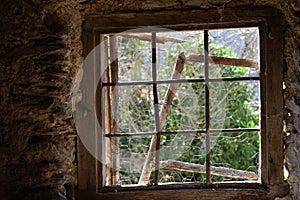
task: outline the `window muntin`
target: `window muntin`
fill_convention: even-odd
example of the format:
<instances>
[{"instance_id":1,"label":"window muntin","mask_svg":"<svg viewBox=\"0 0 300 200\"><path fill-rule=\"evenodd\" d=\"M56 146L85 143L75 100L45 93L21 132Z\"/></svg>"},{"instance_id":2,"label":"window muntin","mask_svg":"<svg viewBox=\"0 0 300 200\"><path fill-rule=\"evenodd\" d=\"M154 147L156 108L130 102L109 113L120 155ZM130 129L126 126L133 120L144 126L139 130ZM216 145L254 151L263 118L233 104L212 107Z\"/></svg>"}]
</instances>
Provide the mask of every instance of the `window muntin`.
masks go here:
<instances>
[{"instance_id":1,"label":"window muntin","mask_svg":"<svg viewBox=\"0 0 300 200\"><path fill-rule=\"evenodd\" d=\"M107 168L116 168L106 174L108 181L112 176L118 179L107 184L127 185L146 184L158 184L176 182L206 182L204 183L244 180L248 170L253 172L248 172L248 180L259 180L260 113L260 99L259 94L260 86L259 69L258 28L243 28L239 29L226 29L203 31L193 31L128 34L124 36L108 36L108 51L110 56L117 54L117 59L111 60L115 64L117 60L118 75L113 75L113 69L108 73L111 77L115 76L118 79L109 78L101 84L110 91L106 99L104 107L109 109L110 120L103 118L106 124L110 123L109 130L106 134L107 138L117 140L114 156L110 156L115 161L107 160ZM256 40L252 39L252 44L256 49L244 50L239 56L231 50L225 50L235 45L223 44L220 35L225 35L226 31L240 39L245 36L240 33L242 29L256 35ZM230 171L233 165L229 162L223 164L220 160L225 147L233 153L239 153L241 166L237 170L243 170L244 178L238 178L232 174L227 174L227 177L218 176L217 170ZM163 169L159 169L158 164L145 183L139 180L146 162L151 140L154 136L159 136L159 140L154 146L157 153L153 153L152 169L159 159ZM171 110L166 120L161 121L159 115L162 111L165 94L169 87L175 85L179 86L175 90L176 95L172 102ZM172 66L176 65L175 57L179 55L182 49L186 55L186 61L180 79L172 79ZM201 173L191 172L183 172L175 166L176 170L164 169L168 163L172 165L188 165L193 164L202 169ZM201 47L186 49L185 38L194 38L189 43ZM251 156L237 150L246 145L251 152ZM244 66L224 65L224 62L236 62ZM243 166L249 159L253 159L254 166ZM162 122L166 122L166 128L156 131ZM200 60L193 60L185 51L190 53ZM239 106L240 110L227 106L233 104ZM118 46L115 52L111 51L113 46ZM211 59L219 59L218 63L213 63ZM158 41L162 38L166 40L165 44ZM112 119L113 112L120 114ZM136 59L130 64L129 60L134 57ZM179 114L180 120L173 122ZM116 121L113 128L111 121ZM231 91L236 88L237 94ZM191 148L195 148L198 150L193 152ZM233 169L233 173L240 173L234 169ZM165 60L166 54L171 55ZM239 96L244 98L239 102ZM180 157L185 157L184 163ZM242 114L243 122L239 119ZM176 45L180 47L171 49ZM215 34L216 38L210 39ZM133 49L128 49L131 44ZM205 150L207 145L210 150ZM209 45L213 42L217 43L213 45ZM114 162L119 164L113 166ZM112 150L108 151L112 155Z\"/></svg>"}]
</instances>

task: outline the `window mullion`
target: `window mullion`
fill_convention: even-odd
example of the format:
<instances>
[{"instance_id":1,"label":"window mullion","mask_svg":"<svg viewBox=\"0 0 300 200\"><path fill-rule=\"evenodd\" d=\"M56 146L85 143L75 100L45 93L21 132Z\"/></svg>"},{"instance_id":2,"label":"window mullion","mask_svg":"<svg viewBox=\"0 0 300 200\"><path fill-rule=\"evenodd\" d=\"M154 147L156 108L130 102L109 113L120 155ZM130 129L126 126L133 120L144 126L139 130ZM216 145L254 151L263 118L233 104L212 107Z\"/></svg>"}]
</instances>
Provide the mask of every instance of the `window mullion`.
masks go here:
<instances>
[{"instance_id":1,"label":"window mullion","mask_svg":"<svg viewBox=\"0 0 300 200\"><path fill-rule=\"evenodd\" d=\"M104 114L103 118L104 122L104 127L105 133L110 133L111 135L111 125L110 127L111 121L111 106L110 101L111 103L110 87L103 87L104 95ZM110 82L110 73L109 54L109 37L103 36L102 35L103 53L104 54L102 58L103 64L102 69L103 67L103 81L106 82ZM111 147L110 143L111 139L105 139L106 147L105 157L106 163L110 163L111 161ZM111 177L112 177L111 168L106 165L106 175L105 180L106 178L106 184L110 185L112 184Z\"/></svg>"},{"instance_id":2,"label":"window mullion","mask_svg":"<svg viewBox=\"0 0 300 200\"><path fill-rule=\"evenodd\" d=\"M120 166L119 155L119 137L114 137L116 138L111 138L110 142L111 152L111 184L117 184L119 177L119 170ZM117 40L116 36L110 36L109 40L110 50L110 70L111 74L110 78L110 82L115 83L119 82L118 81L118 47ZM110 118L111 116L110 124L110 128L111 134L116 134L118 131L118 120L119 122L118 115L118 89L115 85L110 88L111 101L112 103L111 107L111 111Z\"/></svg>"},{"instance_id":3,"label":"window mullion","mask_svg":"<svg viewBox=\"0 0 300 200\"><path fill-rule=\"evenodd\" d=\"M209 59L208 34L208 30L204 30L204 52L205 76L205 115L206 133L206 137L205 141L206 145L206 184L209 185L211 184L211 164L210 143L210 135L209 131L210 127L210 105L209 100L210 102L209 85Z\"/></svg>"},{"instance_id":4,"label":"window mullion","mask_svg":"<svg viewBox=\"0 0 300 200\"><path fill-rule=\"evenodd\" d=\"M159 171L160 151L160 136L161 128L160 124L159 107L158 100L157 81L157 72L156 74L157 68L156 49L156 33L154 32L152 32L152 68L153 88L154 105L155 113L155 120L156 136L155 155L155 182L154 180L155 185L158 185Z\"/></svg>"}]
</instances>

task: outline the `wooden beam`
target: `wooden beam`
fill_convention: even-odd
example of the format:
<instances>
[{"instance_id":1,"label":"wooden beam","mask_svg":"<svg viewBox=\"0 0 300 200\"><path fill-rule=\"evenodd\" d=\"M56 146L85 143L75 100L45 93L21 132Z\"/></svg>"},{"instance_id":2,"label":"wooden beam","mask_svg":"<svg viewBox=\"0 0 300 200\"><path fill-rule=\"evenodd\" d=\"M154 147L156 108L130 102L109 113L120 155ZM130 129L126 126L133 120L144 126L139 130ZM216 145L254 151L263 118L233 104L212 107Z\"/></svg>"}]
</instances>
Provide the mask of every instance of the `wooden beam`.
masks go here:
<instances>
[{"instance_id":1,"label":"wooden beam","mask_svg":"<svg viewBox=\"0 0 300 200\"><path fill-rule=\"evenodd\" d=\"M256 173L242 170L238 170L230 168L220 167L211 166L211 174L221 176L235 178L239 178L251 180L258 180L259 177ZM201 173L206 173L206 169L205 165L184 162L173 160L169 160L165 161L161 161L160 163L160 167L162 168L179 170L180 171L194 172Z\"/></svg>"},{"instance_id":2,"label":"wooden beam","mask_svg":"<svg viewBox=\"0 0 300 200\"><path fill-rule=\"evenodd\" d=\"M110 138L111 154L111 184L116 185L119 179L120 158L119 153L119 140L121 140L117 137L112 137L114 138ZM118 82L118 49L117 40L115 36L111 36L109 42L110 40L110 56L111 56L110 60L111 78L111 82ZM111 129L111 134L116 134L118 130L118 99L118 87L114 86L113 85L110 89L111 99L112 104L111 107L111 119L110 123Z\"/></svg>"},{"instance_id":3,"label":"wooden beam","mask_svg":"<svg viewBox=\"0 0 300 200\"><path fill-rule=\"evenodd\" d=\"M210 56L209 62L213 64L218 64L230 66L236 66L252 68L258 69L259 65L257 60L244 59L230 58L214 56ZM186 57L186 61L195 62L204 62L204 55L190 55Z\"/></svg>"},{"instance_id":4,"label":"wooden beam","mask_svg":"<svg viewBox=\"0 0 300 200\"><path fill-rule=\"evenodd\" d=\"M110 123L111 125L110 109L111 111L110 98L111 98L110 91L108 87L104 87L103 89L104 93L104 97L105 101L104 106L104 113L105 123L104 121L105 127L105 133L111 133L111 128ZM105 171L106 169L106 174L105 178L106 180L106 184L111 185L112 185L111 176L112 178L110 164L112 159L111 155L112 155L111 151L110 140L109 138L105 138L105 146L106 166ZM110 67L108 64L108 50L107 52L108 46L108 40L102 34L101 36L101 42L102 40L104 46L103 50L103 54L102 58L104 63L104 68L103 81L105 82L109 82L110 78ZM101 114L101 109L97 113ZM98 102L99 101L100 103L101 99L100 99L96 101ZM101 88L98 89L101 90ZM109 163L108 165L106 164Z\"/></svg>"},{"instance_id":5,"label":"wooden beam","mask_svg":"<svg viewBox=\"0 0 300 200\"><path fill-rule=\"evenodd\" d=\"M186 27L192 25L197 25L199 31L199 23L203 29L210 27L220 27L224 28L229 27L246 26L245 22L251 20L254 24L265 17L278 15L278 11L275 9L263 7L240 7L238 8L227 8L223 10L222 15L223 17L220 23L220 12L216 9L212 9L204 11L199 9L195 10L187 10L161 11L121 13L114 13L103 15L97 15L89 16L83 25L84 30L97 30L102 32L100 33L113 33L110 31L115 31L115 33L121 32L133 28L149 26L167 27L172 29L182 25ZM211 25L214 24L219 23L217 26ZM230 22L229 26L227 22Z\"/></svg>"},{"instance_id":6,"label":"wooden beam","mask_svg":"<svg viewBox=\"0 0 300 200\"><path fill-rule=\"evenodd\" d=\"M121 33L116 36L121 36L127 38L134 38L139 39L145 41L152 41L152 39L151 34L142 34L126 33ZM185 41L183 40L178 39L174 38L171 38L167 37L157 36L156 38L156 42L159 43L163 44L167 42L182 43Z\"/></svg>"},{"instance_id":7,"label":"wooden beam","mask_svg":"<svg viewBox=\"0 0 300 200\"><path fill-rule=\"evenodd\" d=\"M80 191L76 190L76 199L81 200L91 199L98 200L120 200L118 199L127 200L143 200L147 199L156 200L168 200L173 199L177 200L181 199L188 200L193 200L197 199L206 200L216 199L221 200L227 200L238 199L242 200L245 199L250 200L248 199L255 200L265 200L269 199L266 194L266 190L253 188L238 189L233 187L224 189L225 188L212 188L204 189L200 190L198 185L198 188L188 189L166 189L159 191L160 190L136 191L138 190L127 192L129 191L122 191L114 190L114 192L102 193L94 193L87 191Z\"/></svg>"},{"instance_id":8,"label":"wooden beam","mask_svg":"<svg viewBox=\"0 0 300 200\"><path fill-rule=\"evenodd\" d=\"M92 148L88 149L85 145L84 140L85 139L83 134L78 133L77 144L78 174L78 188L82 190L89 190L95 192L97 189L97 161L94 156L96 152L96 148ZM90 121L83 120L83 111L77 108L76 113L76 120L81 121L82 125L81 127L86 127L83 129L77 130L86 133L94 133L94 128L96 121L92 116ZM83 54L86 58L92 50L94 46L94 35L89 32L83 32L82 38L84 46L83 47ZM86 85L93 89L95 84L93 74L95 74L96 69L94 67L86 68L82 67L83 72L82 73L91 78L82 80L81 85ZM94 96L90 95L87 91L82 91L82 105L93 105ZM96 96L97 99L100 99L100 92ZM98 107L95 109L99 110L102 108ZM91 135L91 137L98 137L95 135ZM92 63L93 66L94 59Z\"/></svg>"},{"instance_id":9,"label":"wooden beam","mask_svg":"<svg viewBox=\"0 0 300 200\"><path fill-rule=\"evenodd\" d=\"M272 185L273 184L282 184L284 181L283 169L284 157L284 145L283 141L284 137L283 118L284 114L283 113L284 106L283 97L283 65L284 67L283 54L284 50L283 49L283 36L282 27L277 25L281 23L282 18L278 17L268 19L273 22L268 25L268 36L266 41L267 49L267 60L265 72L266 72L266 88L267 88L265 96L266 96L266 105L267 135L268 147L267 151L268 161L268 183Z\"/></svg>"}]
</instances>

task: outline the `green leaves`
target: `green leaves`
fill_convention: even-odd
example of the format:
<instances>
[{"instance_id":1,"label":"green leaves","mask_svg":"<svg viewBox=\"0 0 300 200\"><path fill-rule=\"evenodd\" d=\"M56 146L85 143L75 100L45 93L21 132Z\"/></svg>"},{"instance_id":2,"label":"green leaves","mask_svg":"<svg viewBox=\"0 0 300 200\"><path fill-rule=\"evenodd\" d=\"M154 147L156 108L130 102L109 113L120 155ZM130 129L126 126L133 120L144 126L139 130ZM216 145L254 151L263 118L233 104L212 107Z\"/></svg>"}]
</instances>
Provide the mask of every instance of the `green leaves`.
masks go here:
<instances>
[{"instance_id":1,"label":"green leaves","mask_svg":"<svg viewBox=\"0 0 300 200\"><path fill-rule=\"evenodd\" d=\"M245 81L222 81L209 83L210 103L209 108L211 119L211 129L260 128L260 107L253 104L259 100L259 81L253 80ZM211 161L213 166L227 167L235 169L257 172L259 160L260 132L239 132L223 133L211 133ZM205 84L198 82L181 83L172 104L171 112L168 116L165 131L171 131L205 129ZM131 99L125 103L120 111L119 123L122 124L123 132L138 130L147 132L155 129L153 102L151 87L141 87L135 91L129 89L120 97L120 101L126 98ZM180 161L198 164L206 164L205 134L194 133L183 135L161 135L161 159L176 159ZM122 39L118 42L126 45L122 46L120 63L127 67L121 67L125 71L121 76L126 80L152 80L150 73L151 65L149 61L150 53L149 42L130 39ZM193 54L203 54L203 35L200 31L193 37L187 37L183 43L175 43L162 45L158 43L157 56L158 54L157 75L159 80L171 79L173 67L180 52L184 52L186 56ZM209 63L209 78L236 78L249 76L250 71L246 67L218 65ZM161 182L205 181L205 175L197 173L168 170L160 171ZM146 155L152 137L145 137L140 141L122 137L120 141L120 148L136 154ZM182 74L182 78L189 79L204 78L204 63L186 62ZM209 55L231 58L236 58L237 54L228 47L209 41ZM168 84L160 84L158 88L160 104L162 104ZM237 180L219 176L213 176L213 181ZM121 172L123 176L132 176L129 168ZM129 182L136 183L136 177Z\"/></svg>"}]
</instances>

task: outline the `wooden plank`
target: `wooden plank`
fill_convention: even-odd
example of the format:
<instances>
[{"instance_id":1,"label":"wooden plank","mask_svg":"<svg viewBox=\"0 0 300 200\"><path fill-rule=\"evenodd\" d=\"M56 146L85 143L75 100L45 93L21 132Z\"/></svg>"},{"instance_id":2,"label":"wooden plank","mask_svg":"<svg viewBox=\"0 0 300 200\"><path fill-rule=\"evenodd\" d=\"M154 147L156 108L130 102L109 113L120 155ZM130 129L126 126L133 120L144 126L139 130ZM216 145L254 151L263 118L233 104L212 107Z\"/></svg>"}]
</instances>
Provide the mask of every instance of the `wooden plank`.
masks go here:
<instances>
[{"instance_id":1,"label":"wooden plank","mask_svg":"<svg viewBox=\"0 0 300 200\"><path fill-rule=\"evenodd\" d=\"M206 184L211 186L212 182L211 171L211 148L210 141L211 143L210 136L210 124L211 126L210 117L210 103L209 76L209 39L208 30L204 30L204 62L205 70L204 68L205 78L205 128L206 132L205 139L205 150L206 154L205 158L206 172L205 177L206 175Z\"/></svg>"},{"instance_id":2,"label":"wooden plank","mask_svg":"<svg viewBox=\"0 0 300 200\"><path fill-rule=\"evenodd\" d=\"M198 23L196 24L214 23L222 21L219 26L219 27L223 27L226 22L239 21L243 21L250 18L253 20L255 19L260 20L262 17L273 16L277 14L277 10L272 8L252 7L253 8L245 7L240 7L238 8L228 8L224 9L221 16L219 11L217 9L213 9L207 10L204 13L203 10L175 11L154 12L132 13L125 13L111 14L99 16L90 16L83 25L85 30L91 30L107 28L112 27L118 28L119 27L125 27L128 29L136 27L147 26L180 25ZM183 16L178 19L178 15ZM252 11L255 9L255 12Z\"/></svg>"},{"instance_id":3,"label":"wooden plank","mask_svg":"<svg viewBox=\"0 0 300 200\"><path fill-rule=\"evenodd\" d=\"M101 190L105 185L105 171L106 169L104 165L105 161L106 144L105 143L106 138L104 136L104 130L105 128L102 119L102 115L99 115L101 112L105 96L104 95L104 90L98 88L101 82L100 77L104 74L103 69L106 63L106 59L104 45L99 45L101 41L100 34L97 32L93 32L93 65L91 70L93 74L91 82L92 82L92 93L94 97L90 99L95 102L95 111L96 116L101 116L100 121L97 117L93 127L95 136L95 155L94 157L96 165L95 179L96 181L96 191Z\"/></svg>"},{"instance_id":4,"label":"wooden plank","mask_svg":"<svg viewBox=\"0 0 300 200\"><path fill-rule=\"evenodd\" d=\"M95 158L90 153L85 146L82 141L80 137L78 137L78 147L77 145L78 153L78 185L79 189L83 190L87 190L96 191L96 171L97 171ZM90 52L93 49L94 41L90 39L93 38L93 34L89 32L83 32L82 38L84 46L83 49L84 56L86 57ZM82 91L83 101L82 103L85 105L88 104L91 104L91 100L88 97L87 91ZM94 126L95 121L91 121L90 123L86 124L85 123L86 129L85 131L89 132ZM94 84L91 82L82 82L81 84L88 86ZM77 119L82 121L84 121L80 119L82 113L77 112L76 115ZM86 72L84 67L83 69L83 73L85 73Z\"/></svg>"},{"instance_id":5,"label":"wooden plank","mask_svg":"<svg viewBox=\"0 0 300 200\"><path fill-rule=\"evenodd\" d=\"M111 109L110 100L110 88L106 87L103 88L104 94L104 107L103 112L104 110L104 115L105 133L111 133L111 118L110 113ZM103 81L105 82L109 82L110 80L110 67L108 63L108 39L103 36L105 35L101 35L100 38L101 41L103 46L102 49L104 50L102 55L104 56L100 59L103 59L104 67ZM111 147L110 143L111 139L107 138L105 140L106 146L105 144L106 150L106 172L105 176L106 184L111 185L112 183L111 176L111 171L110 164L112 159L111 156ZM96 102L101 102L101 98L97 98ZM102 111L101 109L97 111L98 112L100 116ZM100 92L102 88L98 88L96 92ZM99 120L100 123L103 120Z\"/></svg>"},{"instance_id":6,"label":"wooden plank","mask_svg":"<svg viewBox=\"0 0 300 200\"><path fill-rule=\"evenodd\" d=\"M245 59L231 58L215 56L209 56L209 63L214 64L218 64L230 66L235 66L253 68L258 69L258 62L255 60ZM204 55L191 55L187 56L186 60L192 62L204 62Z\"/></svg>"},{"instance_id":7,"label":"wooden plank","mask_svg":"<svg viewBox=\"0 0 300 200\"><path fill-rule=\"evenodd\" d=\"M221 200L230 200L234 199L241 200L264 200L268 199L265 190L259 189L217 189L219 190L211 189L201 189L203 190L195 189L181 189L177 190L160 190L162 191L154 190L146 191L124 192L114 192L97 194L93 193L80 191L76 191L76 199L80 200L93 199L97 200L97 199L101 200L105 199L106 200L120 200L118 199L127 200L143 200L147 199L156 200L168 200L172 199L177 200L183 199L188 200L193 200L197 199L206 200L216 199Z\"/></svg>"},{"instance_id":8,"label":"wooden plank","mask_svg":"<svg viewBox=\"0 0 300 200\"><path fill-rule=\"evenodd\" d=\"M100 72L99 63L99 56L95 55L100 53L98 49L93 49L100 42L98 34L84 31L81 39L84 41L83 53L85 58L89 57L89 62L85 63L82 69L82 73L85 77L89 77L81 80L80 87L82 95L80 105L85 107L76 111L76 117L77 123L80 123L79 131L78 144L78 188L82 190L98 191L103 185L104 181L102 176L103 174L103 169L101 157L104 148L101 126L99 126L99 121L101 121L101 116L97 115L102 108L95 102L100 102L101 92L96 92L99 87ZM90 110L90 112L86 112L86 110ZM83 120L88 118L90 120ZM85 89L82 89L83 85ZM94 104L96 108L93 107Z\"/></svg>"},{"instance_id":9,"label":"wooden plank","mask_svg":"<svg viewBox=\"0 0 300 200\"><path fill-rule=\"evenodd\" d=\"M102 192L102 193L109 192L116 192L116 191L120 192L125 191L123 192L136 191L145 191L154 190L158 191L163 190L167 190L188 189L221 189L228 188L243 189L263 189L267 188L265 187L258 182L256 181L244 181L242 182L233 181L229 182L215 182L209 185L203 182L196 182L184 183L180 182L166 183L161 183L157 185L138 185L122 186L118 185L109 187L105 187Z\"/></svg>"},{"instance_id":10,"label":"wooden plank","mask_svg":"<svg viewBox=\"0 0 300 200\"><path fill-rule=\"evenodd\" d=\"M267 29L266 24L261 24L260 29L259 27L260 45L260 92L261 110L260 119L261 117L260 126L261 130L260 133L260 158L259 156L260 164L260 169L258 170L260 174L262 184L268 185L268 151L267 130L266 126L267 120L266 121L267 115L266 111L267 109L267 91L267 87L266 89L267 83L266 76L267 72L266 69L267 69L266 65L267 61L267 33L266 35Z\"/></svg>"},{"instance_id":11,"label":"wooden plank","mask_svg":"<svg viewBox=\"0 0 300 200\"><path fill-rule=\"evenodd\" d=\"M110 138L111 154L111 184L116 185L119 179L120 158L119 157L119 140L121 140L117 137L112 137L114 138ZM111 82L118 82L118 47L117 40L115 36L111 36L109 41L110 43L110 62L111 78ZM110 123L111 129L111 134L116 134L118 131L118 122L119 118L118 114L118 102L119 100L118 95L119 95L118 91L118 87L112 86L110 91L111 97L111 125Z\"/></svg>"},{"instance_id":12,"label":"wooden plank","mask_svg":"<svg viewBox=\"0 0 300 200\"><path fill-rule=\"evenodd\" d=\"M232 21L225 22L219 23L221 22L213 23L214 22L206 23L196 23L183 24L163 25L155 25L162 28L165 28L165 30L186 31L199 30L214 29L218 29L221 27L225 29L226 28L230 28L243 27L247 28L248 27L252 27L256 26L260 23L263 23L265 20L262 18L250 19L252 18L244 18L237 21L232 22ZM97 30L104 34L107 33L119 33L124 32L129 30L133 30L136 32L145 32L146 29L138 28L135 26L124 26L116 27L112 26L109 26L105 27L97 27L96 30Z\"/></svg>"},{"instance_id":13,"label":"wooden plank","mask_svg":"<svg viewBox=\"0 0 300 200\"><path fill-rule=\"evenodd\" d=\"M79 137L78 138L77 146L78 152L78 188L81 190L90 190L95 191L96 186L95 179L96 166L94 157L90 154L81 141Z\"/></svg>"},{"instance_id":14,"label":"wooden plank","mask_svg":"<svg viewBox=\"0 0 300 200\"><path fill-rule=\"evenodd\" d=\"M267 37L267 76L267 87L267 131L268 135L267 138L269 143L268 146L268 159L269 175L268 179L270 185L277 184L282 184L284 179L283 170L283 156L284 158L283 149L283 36L281 24L281 20L280 16L277 17L269 18L269 24L268 29L269 31Z\"/></svg>"},{"instance_id":15,"label":"wooden plank","mask_svg":"<svg viewBox=\"0 0 300 200\"><path fill-rule=\"evenodd\" d=\"M105 136L105 114L103 111L105 108L105 91L102 86L102 82L105 75L107 66L107 52L106 45L101 36L99 32L94 32L93 36L94 42L94 47L96 51L94 57L95 62L93 66L94 66L94 85L97 85L96 92L96 97L92 100L95 100L96 108L99 106L99 109L95 110L97 115L101 116L101 119L96 122L94 126L95 128L95 134L97 158L96 165L97 163L96 175L95 179L97 180L97 191L101 191L106 183L105 175L106 171L106 161L107 163L106 156L106 145L107 139Z\"/></svg>"},{"instance_id":16,"label":"wooden plank","mask_svg":"<svg viewBox=\"0 0 300 200\"><path fill-rule=\"evenodd\" d=\"M120 36L127 38L133 38L138 39L144 41L152 41L152 37L151 34L136 34L126 33L127 32L119 34L117 35ZM184 41L185 40L175 39L177 38L167 37L157 36L156 38L156 42L162 44L169 42L178 43L183 43Z\"/></svg>"}]
</instances>

